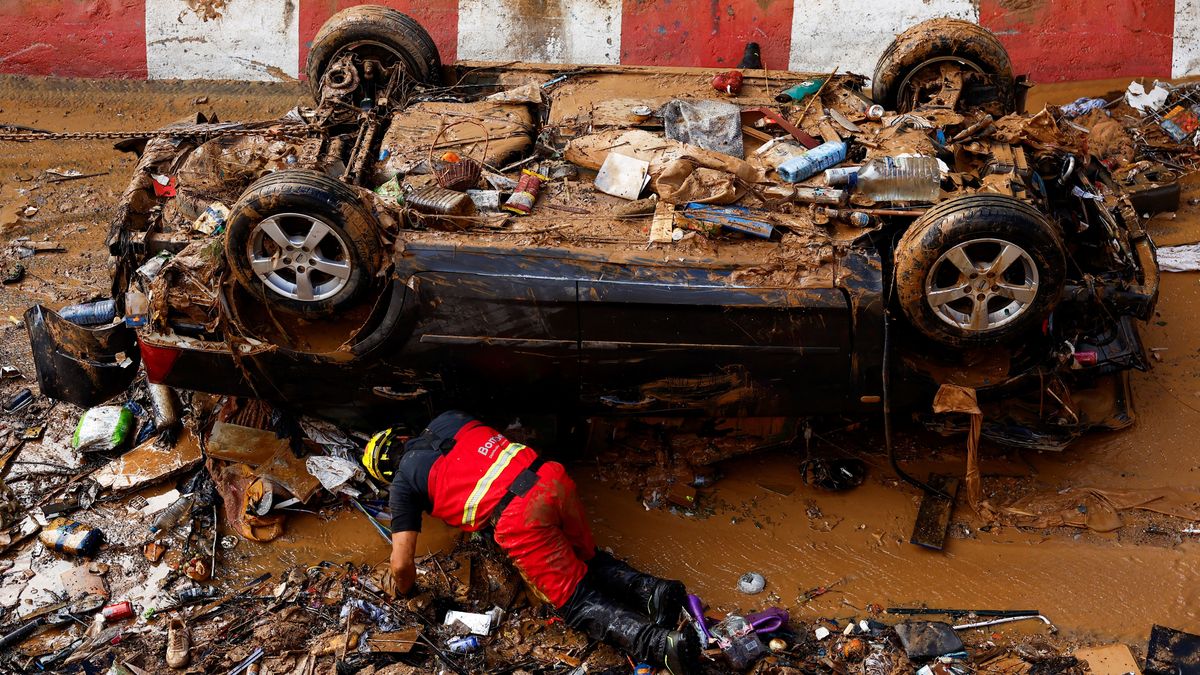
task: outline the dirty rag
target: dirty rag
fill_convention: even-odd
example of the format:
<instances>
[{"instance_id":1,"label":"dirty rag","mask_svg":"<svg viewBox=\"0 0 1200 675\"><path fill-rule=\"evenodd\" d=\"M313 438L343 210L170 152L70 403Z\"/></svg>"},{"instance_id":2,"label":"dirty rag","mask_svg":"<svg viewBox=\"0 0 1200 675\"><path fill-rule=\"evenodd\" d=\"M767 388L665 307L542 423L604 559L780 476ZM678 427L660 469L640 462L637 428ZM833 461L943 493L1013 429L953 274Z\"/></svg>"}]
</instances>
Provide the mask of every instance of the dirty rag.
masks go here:
<instances>
[{"instance_id":1,"label":"dirty rag","mask_svg":"<svg viewBox=\"0 0 1200 675\"><path fill-rule=\"evenodd\" d=\"M990 517L992 509L982 498L981 474L979 467L979 444L982 427L982 412L978 405L976 389L949 384L942 384L934 398L933 409L935 413L961 413L969 415L970 421L965 478L969 505L981 516Z\"/></svg>"}]
</instances>

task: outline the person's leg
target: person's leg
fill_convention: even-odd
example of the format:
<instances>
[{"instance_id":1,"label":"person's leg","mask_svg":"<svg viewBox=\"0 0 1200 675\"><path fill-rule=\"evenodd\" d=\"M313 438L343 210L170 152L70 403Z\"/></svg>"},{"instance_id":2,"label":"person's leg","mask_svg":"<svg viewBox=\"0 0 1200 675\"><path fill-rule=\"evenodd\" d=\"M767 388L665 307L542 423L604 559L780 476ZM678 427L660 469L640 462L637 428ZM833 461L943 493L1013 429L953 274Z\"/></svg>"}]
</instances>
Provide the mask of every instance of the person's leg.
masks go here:
<instances>
[{"instance_id":1,"label":"person's leg","mask_svg":"<svg viewBox=\"0 0 1200 675\"><path fill-rule=\"evenodd\" d=\"M597 550L595 557L588 562L588 575L600 588L618 598L652 619L655 623L668 627L676 627L687 600L686 586L680 581L663 579L640 571L621 560L602 550Z\"/></svg>"},{"instance_id":2,"label":"person's leg","mask_svg":"<svg viewBox=\"0 0 1200 675\"><path fill-rule=\"evenodd\" d=\"M639 660L662 666L672 675L688 675L698 671L700 650L699 637L694 630L674 631L652 623L645 617L617 603L595 588L586 579L578 585L574 594L559 611L568 626L584 632L591 637L621 649Z\"/></svg>"},{"instance_id":3,"label":"person's leg","mask_svg":"<svg viewBox=\"0 0 1200 675\"><path fill-rule=\"evenodd\" d=\"M495 541L509 557L535 593L556 607L561 607L571 597L588 568L576 549L575 543L563 529L564 521L561 505L565 492L560 480L539 480L527 494L512 501L496 523L494 533Z\"/></svg>"},{"instance_id":4,"label":"person's leg","mask_svg":"<svg viewBox=\"0 0 1200 675\"><path fill-rule=\"evenodd\" d=\"M539 471L539 483L545 481L549 483L550 490L555 495L560 514L561 528L579 558L585 562L590 561L596 552L595 541L582 503L578 497L576 486L561 464L554 462L546 462Z\"/></svg>"}]
</instances>

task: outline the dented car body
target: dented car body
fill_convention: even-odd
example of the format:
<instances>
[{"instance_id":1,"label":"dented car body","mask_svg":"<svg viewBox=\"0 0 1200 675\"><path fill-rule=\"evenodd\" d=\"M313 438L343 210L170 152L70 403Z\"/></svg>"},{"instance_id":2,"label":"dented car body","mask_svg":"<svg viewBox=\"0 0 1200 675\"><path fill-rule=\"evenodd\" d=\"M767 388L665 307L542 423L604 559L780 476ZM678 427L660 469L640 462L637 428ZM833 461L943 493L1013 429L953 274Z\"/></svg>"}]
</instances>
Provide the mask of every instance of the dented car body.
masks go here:
<instances>
[{"instance_id":1,"label":"dented car body","mask_svg":"<svg viewBox=\"0 0 1200 675\"><path fill-rule=\"evenodd\" d=\"M146 326L108 326L109 339L62 329L51 311L33 308L29 324L44 393L88 406L128 386L142 361L148 380L184 389L260 398L363 427L412 419L452 405L491 415L782 418L881 412L886 402L924 414L943 383L975 388L988 411L985 433L999 442L1056 449L1090 427L1118 428L1133 420L1125 372L1147 366L1136 324L1154 311L1158 276L1153 247L1122 189L1047 112L1010 115L1020 99L1017 83L983 35L945 40L946 58L905 57L905 35L880 59L889 114L869 115L862 77L834 76L816 96L815 116L801 101L780 106L775 95L807 76L749 70L736 98L713 91L714 70L461 63L443 70L430 43L382 49L321 48L308 70L318 105L278 121L242 126L203 121L149 138L110 232L115 294L127 319L144 298ZM847 143L854 164L903 153L937 157L945 166L936 203L886 203L844 194L836 208L806 202L751 149L774 136L805 146L835 139ZM703 99L739 107L745 156L723 154L664 136L661 110L671 101ZM594 187L611 152L646 163L641 185L659 198L639 209ZM439 184L461 169L470 189L499 193L499 203L534 179L539 192L528 215L498 211ZM709 207L733 203L770 234L760 239L719 223L730 214ZM66 361L96 372L68 383L49 374ZM173 179L170 195L156 176Z\"/></svg>"}]
</instances>

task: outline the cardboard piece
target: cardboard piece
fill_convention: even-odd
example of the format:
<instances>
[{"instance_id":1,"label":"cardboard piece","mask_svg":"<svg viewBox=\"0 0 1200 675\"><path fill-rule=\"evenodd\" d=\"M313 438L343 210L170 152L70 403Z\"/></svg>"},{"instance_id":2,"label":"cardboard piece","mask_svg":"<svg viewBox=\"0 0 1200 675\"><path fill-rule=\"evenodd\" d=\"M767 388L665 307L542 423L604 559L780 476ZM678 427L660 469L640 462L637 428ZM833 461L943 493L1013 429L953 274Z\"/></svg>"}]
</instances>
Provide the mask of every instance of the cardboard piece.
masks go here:
<instances>
[{"instance_id":1,"label":"cardboard piece","mask_svg":"<svg viewBox=\"0 0 1200 675\"><path fill-rule=\"evenodd\" d=\"M267 463L282 449L288 450L289 440L279 438L272 432L259 429L221 422L216 422L206 442L205 451L209 457L255 466Z\"/></svg>"},{"instance_id":2,"label":"cardboard piece","mask_svg":"<svg viewBox=\"0 0 1200 675\"><path fill-rule=\"evenodd\" d=\"M117 493L138 489L161 481L194 468L202 461L202 455L198 440L191 430L184 427L176 443L170 447L160 447L156 445L157 437L148 440L136 448L115 459L97 471L93 478L102 487Z\"/></svg>"},{"instance_id":3,"label":"cardboard piece","mask_svg":"<svg viewBox=\"0 0 1200 675\"><path fill-rule=\"evenodd\" d=\"M285 446L277 451L270 460L258 467L255 472L259 477L267 479L277 485L282 487L302 502L306 502L321 489L321 484L317 478L308 472L305 460L295 457L290 448Z\"/></svg>"},{"instance_id":4,"label":"cardboard piece","mask_svg":"<svg viewBox=\"0 0 1200 675\"><path fill-rule=\"evenodd\" d=\"M1079 659L1087 662L1089 666L1089 672L1093 675L1142 675L1142 671L1128 646L1123 644L1113 644L1101 646L1081 648L1075 651L1074 656Z\"/></svg>"}]
</instances>

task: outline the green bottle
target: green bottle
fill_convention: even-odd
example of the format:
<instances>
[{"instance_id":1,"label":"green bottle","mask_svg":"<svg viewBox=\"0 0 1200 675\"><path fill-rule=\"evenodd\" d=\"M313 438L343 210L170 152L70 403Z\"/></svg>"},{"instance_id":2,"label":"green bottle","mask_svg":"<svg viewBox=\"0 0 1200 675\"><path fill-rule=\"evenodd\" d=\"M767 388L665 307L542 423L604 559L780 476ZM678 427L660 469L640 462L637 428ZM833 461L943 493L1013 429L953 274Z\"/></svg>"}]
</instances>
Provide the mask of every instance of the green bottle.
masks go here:
<instances>
[{"instance_id":1,"label":"green bottle","mask_svg":"<svg viewBox=\"0 0 1200 675\"><path fill-rule=\"evenodd\" d=\"M814 93L820 89L824 82L824 78L817 78L804 81L784 91L775 97L775 100L780 103L798 102L802 100L807 96Z\"/></svg>"}]
</instances>

